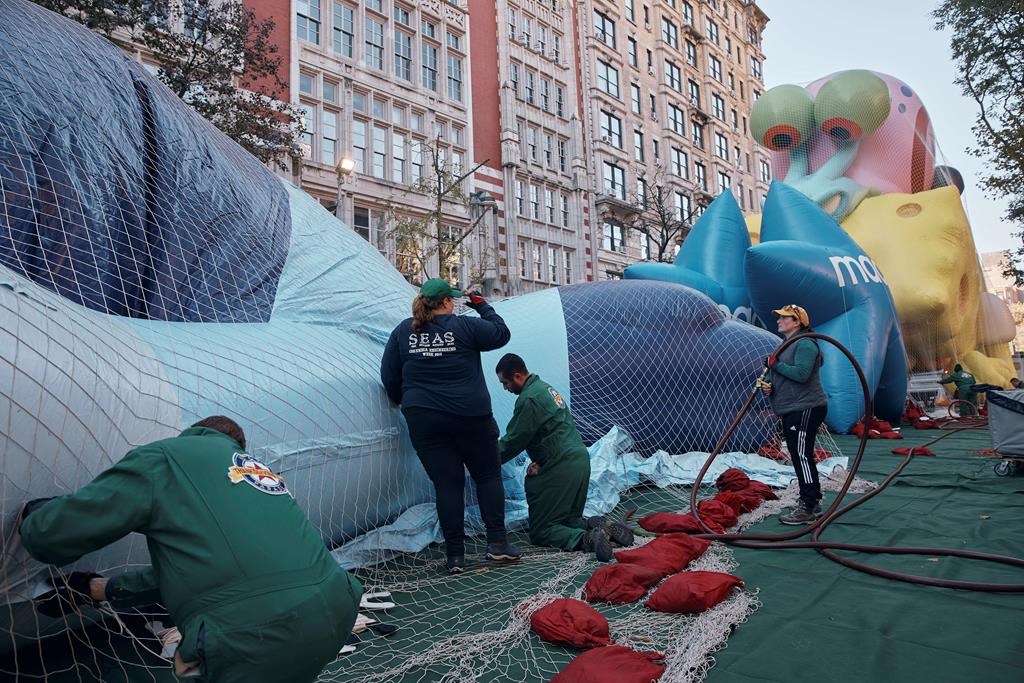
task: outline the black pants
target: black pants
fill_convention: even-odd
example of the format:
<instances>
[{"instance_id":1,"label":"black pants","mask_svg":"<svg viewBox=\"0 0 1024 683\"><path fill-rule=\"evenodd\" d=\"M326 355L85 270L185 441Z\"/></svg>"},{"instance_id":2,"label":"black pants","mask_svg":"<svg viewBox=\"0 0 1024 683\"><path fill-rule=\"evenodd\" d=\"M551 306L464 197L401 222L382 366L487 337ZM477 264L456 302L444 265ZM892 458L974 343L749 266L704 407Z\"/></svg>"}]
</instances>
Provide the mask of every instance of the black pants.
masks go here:
<instances>
[{"instance_id":1,"label":"black pants","mask_svg":"<svg viewBox=\"0 0 1024 683\"><path fill-rule=\"evenodd\" d=\"M504 493L498 447L499 428L492 416L466 417L426 408L411 407L403 409L413 446L435 488L437 512L449 557L464 554L464 502L465 469L469 470L471 476L476 485L478 500L489 543L500 543L506 540L504 521Z\"/></svg>"},{"instance_id":2,"label":"black pants","mask_svg":"<svg viewBox=\"0 0 1024 683\"><path fill-rule=\"evenodd\" d=\"M806 509L812 510L821 498L819 479L814 457L816 435L827 414L827 405L786 414L781 417L785 439L799 483L800 499Z\"/></svg>"}]
</instances>

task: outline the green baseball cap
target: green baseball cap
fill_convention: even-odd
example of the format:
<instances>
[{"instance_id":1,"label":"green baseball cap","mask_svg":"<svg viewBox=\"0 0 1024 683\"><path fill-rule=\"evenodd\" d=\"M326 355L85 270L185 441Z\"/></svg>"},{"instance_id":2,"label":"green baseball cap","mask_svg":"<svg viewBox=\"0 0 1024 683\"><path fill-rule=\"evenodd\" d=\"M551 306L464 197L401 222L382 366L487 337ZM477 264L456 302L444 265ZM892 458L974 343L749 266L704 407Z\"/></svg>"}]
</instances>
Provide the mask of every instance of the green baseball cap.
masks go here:
<instances>
[{"instance_id":1,"label":"green baseball cap","mask_svg":"<svg viewBox=\"0 0 1024 683\"><path fill-rule=\"evenodd\" d=\"M432 278L423 283L420 289L420 294L431 299L452 297L457 298L463 296L460 290L452 288L449 282L441 278Z\"/></svg>"}]
</instances>

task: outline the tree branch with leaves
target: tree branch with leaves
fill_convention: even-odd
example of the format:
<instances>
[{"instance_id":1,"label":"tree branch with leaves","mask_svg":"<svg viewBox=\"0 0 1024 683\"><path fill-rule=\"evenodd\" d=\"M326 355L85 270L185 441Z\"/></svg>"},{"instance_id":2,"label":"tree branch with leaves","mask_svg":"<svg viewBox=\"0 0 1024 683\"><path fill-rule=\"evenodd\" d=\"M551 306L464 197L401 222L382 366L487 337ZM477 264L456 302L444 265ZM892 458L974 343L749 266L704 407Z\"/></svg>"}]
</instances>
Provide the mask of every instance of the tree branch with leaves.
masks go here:
<instances>
[{"instance_id":1,"label":"tree branch with leaves","mask_svg":"<svg viewBox=\"0 0 1024 683\"><path fill-rule=\"evenodd\" d=\"M957 65L959 75L955 80L964 94L974 100L979 110L973 129L977 144L969 153L990 162L985 175L980 184L992 197L1006 197L1009 203L1004 217L1016 228L1015 234L1021 241L1021 245L1007 251L1007 268L1004 274L1016 280L1017 286L1024 286L1024 154L1024 79L1024 0L944 0L933 14L938 30L950 30L952 56Z\"/></svg>"}]
</instances>

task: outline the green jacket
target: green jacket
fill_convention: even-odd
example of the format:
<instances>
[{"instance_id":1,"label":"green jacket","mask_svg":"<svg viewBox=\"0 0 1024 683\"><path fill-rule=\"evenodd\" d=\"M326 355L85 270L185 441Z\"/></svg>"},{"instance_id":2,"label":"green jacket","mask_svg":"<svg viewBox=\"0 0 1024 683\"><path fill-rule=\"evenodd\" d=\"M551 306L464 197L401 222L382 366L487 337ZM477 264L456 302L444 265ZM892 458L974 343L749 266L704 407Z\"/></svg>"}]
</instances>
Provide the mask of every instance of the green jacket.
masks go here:
<instances>
[{"instance_id":1,"label":"green jacket","mask_svg":"<svg viewBox=\"0 0 1024 683\"><path fill-rule=\"evenodd\" d=\"M977 383L977 381L973 374L963 371L955 371L937 380L941 384L954 383L958 392L970 393L969 387Z\"/></svg>"},{"instance_id":2,"label":"green jacket","mask_svg":"<svg viewBox=\"0 0 1024 683\"><path fill-rule=\"evenodd\" d=\"M184 633L198 621L193 617L260 595L266 612L270 612L274 602L269 593L326 583L345 588L350 579L329 555L322 539L288 491L284 480L245 454L236 441L218 431L206 428L189 428L176 437L138 447L76 493L52 500L28 516L21 526L22 543L31 555L42 562L63 566L134 531L145 535L161 600Z\"/></svg>"},{"instance_id":3,"label":"green jacket","mask_svg":"<svg viewBox=\"0 0 1024 683\"><path fill-rule=\"evenodd\" d=\"M544 466L560 458L583 455L588 458L586 448L576 428L567 405L559 393L535 374L531 373L515 403L513 416L509 423L505 435L498 441L502 462L509 462L525 449L532 461Z\"/></svg>"}]
</instances>

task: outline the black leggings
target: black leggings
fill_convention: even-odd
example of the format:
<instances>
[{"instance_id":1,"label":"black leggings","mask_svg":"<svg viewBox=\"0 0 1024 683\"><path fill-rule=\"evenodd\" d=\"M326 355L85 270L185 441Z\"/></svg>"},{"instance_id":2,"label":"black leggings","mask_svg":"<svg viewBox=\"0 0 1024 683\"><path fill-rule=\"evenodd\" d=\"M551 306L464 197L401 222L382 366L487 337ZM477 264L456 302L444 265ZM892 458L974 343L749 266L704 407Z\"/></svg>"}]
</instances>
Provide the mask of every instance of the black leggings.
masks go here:
<instances>
[{"instance_id":1,"label":"black leggings","mask_svg":"<svg viewBox=\"0 0 1024 683\"><path fill-rule=\"evenodd\" d=\"M781 419L786 443L799 484L800 500L808 510L812 510L821 498L820 485L814 455L816 435L827 414L827 406L821 406L786 414Z\"/></svg>"},{"instance_id":2,"label":"black leggings","mask_svg":"<svg viewBox=\"0 0 1024 683\"><path fill-rule=\"evenodd\" d=\"M498 427L492 416L466 417L426 408L411 407L403 409L413 446L435 488L437 512L449 557L464 554L464 502L465 469L469 470L471 476L476 485L478 500L489 543L503 543L506 539L504 520L504 493L498 447Z\"/></svg>"}]
</instances>

